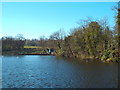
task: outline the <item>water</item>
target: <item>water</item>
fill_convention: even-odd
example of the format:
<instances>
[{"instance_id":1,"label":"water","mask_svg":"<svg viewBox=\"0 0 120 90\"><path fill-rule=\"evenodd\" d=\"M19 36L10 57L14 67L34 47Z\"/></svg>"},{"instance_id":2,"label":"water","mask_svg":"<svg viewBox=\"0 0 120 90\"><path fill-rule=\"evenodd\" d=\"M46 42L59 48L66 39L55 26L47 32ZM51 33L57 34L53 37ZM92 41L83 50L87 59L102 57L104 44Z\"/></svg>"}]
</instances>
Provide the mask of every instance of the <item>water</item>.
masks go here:
<instances>
[{"instance_id":1,"label":"water","mask_svg":"<svg viewBox=\"0 0 120 90\"><path fill-rule=\"evenodd\" d=\"M69 60L61 58L58 58L54 56L30 56L24 55L26 56L6 56L2 57L2 81L3 79L2 86L4 88L116 88L118 84L118 68L117 63L112 63L94 62L80 62L73 60Z\"/></svg>"}]
</instances>

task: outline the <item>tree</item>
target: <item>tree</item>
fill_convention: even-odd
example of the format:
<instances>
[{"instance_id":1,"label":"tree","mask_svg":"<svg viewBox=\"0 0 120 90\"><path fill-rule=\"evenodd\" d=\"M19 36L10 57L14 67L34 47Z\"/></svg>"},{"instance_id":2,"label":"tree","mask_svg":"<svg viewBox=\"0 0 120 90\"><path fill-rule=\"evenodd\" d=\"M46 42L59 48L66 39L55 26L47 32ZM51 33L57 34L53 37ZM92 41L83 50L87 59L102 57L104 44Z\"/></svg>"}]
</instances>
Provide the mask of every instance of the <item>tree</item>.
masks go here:
<instances>
[{"instance_id":1,"label":"tree","mask_svg":"<svg viewBox=\"0 0 120 90\"><path fill-rule=\"evenodd\" d=\"M2 37L2 50L5 51L18 50L22 50L23 49L25 44L25 41L22 36L22 39L20 35L20 38L19 36L15 38L11 37Z\"/></svg>"},{"instance_id":2,"label":"tree","mask_svg":"<svg viewBox=\"0 0 120 90\"><path fill-rule=\"evenodd\" d=\"M118 53L120 59L120 1L118 4L118 8L117 11L118 9L117 20L117 27L118 25L117 31L117 35L118 47L118 51L119 55Z\"/></svg>"},{"instance_id":3,"label":"tree","mask_svg":"<svg viewBox=\"0 0 120 90\"><path fill-rule=\"evenodd\" d=\"M18 49L23 49L25 44L25 39L22 34L17 34L19 35L15 36L15 43L16 47L15 45L16 49L20 50Z\"/></svg>"},{"instance_id":4,"label":"tree","mask_svg":"<svg viewBox=\"0 0 120 90\"><path fill-rule=\"evenodd\" d=\"M88 27L88 29L87 27L84 31L84 37L86 45L86 49L88 50L88 55L89 53L91 57L92 56L95 58L98 53L97 49L99 48L97 48L100 42L101 33L101 29L100 25L96 22L91 22Z\"/></svg>"},{"instance_id":5,"label":"tree","mask_svg":"<svg viewBox=\"0 0 120 90\"><path fill-rule=\"evenodd\" d=\"M46 40L44 35L42 36L40 36L39 41L39 46L44 47L45 47L45 42Z\"/></svg>"},{"instance_id":6,"label":"tree","mask_svg":"<svg viewBox=\"0 0 120 90\"><path fill-rule=\"evenodd\" d=\"M55 50L58 55L62 55L63 51L62 48L63 50L62 46L63 48L63 42L65 35L65 33L63 29L61 29L57 31L50 36L50 38L54 40L54 43L56 47L55 46L56 50Z\"/></svg>"}]
</instances>

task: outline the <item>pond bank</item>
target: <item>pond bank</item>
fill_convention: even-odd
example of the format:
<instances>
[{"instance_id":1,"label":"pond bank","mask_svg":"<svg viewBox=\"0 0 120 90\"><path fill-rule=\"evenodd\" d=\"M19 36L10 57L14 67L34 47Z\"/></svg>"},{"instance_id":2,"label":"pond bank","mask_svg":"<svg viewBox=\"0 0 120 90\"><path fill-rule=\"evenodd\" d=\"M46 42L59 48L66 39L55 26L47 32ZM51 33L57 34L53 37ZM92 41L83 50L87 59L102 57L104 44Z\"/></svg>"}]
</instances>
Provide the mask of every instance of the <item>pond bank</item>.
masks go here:
<instances>
[{"instance_id":1,"label":"pond bank","mask_svg":"<svg viewBox=\"0 0 120 90\"><path fill-rule=\"evenodd\" d=\"M47 55L45 56L50 55L60 57L59 55L58 55L54 53L50 54L45 52L41 49L25 49L21 50L17 50L7 51L3 51L2 54L3 56L7 56L11 55L9 56L14 55L45 55L43 56ZM103 60L90 58L85 58L87 57L80 59L82 58L75 58L63 56L60 56L62 57L70 59L81 60L86 62L90 62L94 60L95 60L103 62L117 62L118 63L117 59L116 61L112 61L112 60L108 58L107 60Z\"/></svg>"}]
</instances>

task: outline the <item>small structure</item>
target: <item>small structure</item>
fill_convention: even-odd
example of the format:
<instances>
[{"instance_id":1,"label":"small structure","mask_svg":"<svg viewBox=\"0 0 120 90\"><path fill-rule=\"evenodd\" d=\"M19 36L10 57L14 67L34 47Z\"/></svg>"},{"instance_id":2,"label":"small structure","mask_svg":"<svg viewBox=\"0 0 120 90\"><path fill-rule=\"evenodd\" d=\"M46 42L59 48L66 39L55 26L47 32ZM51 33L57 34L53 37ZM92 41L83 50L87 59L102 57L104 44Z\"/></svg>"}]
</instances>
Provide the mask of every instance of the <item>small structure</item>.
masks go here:
<instances>
[{"instance_id":1,"label":"small structure","mask_svg":"<svg viewBox=\"0 0 120 90\"><path fill-rule=\"evenodd\" d=\"M54 50L54 48L47 48L47 53L49 54L53 54Z\"/></svg>"}]
</instances>

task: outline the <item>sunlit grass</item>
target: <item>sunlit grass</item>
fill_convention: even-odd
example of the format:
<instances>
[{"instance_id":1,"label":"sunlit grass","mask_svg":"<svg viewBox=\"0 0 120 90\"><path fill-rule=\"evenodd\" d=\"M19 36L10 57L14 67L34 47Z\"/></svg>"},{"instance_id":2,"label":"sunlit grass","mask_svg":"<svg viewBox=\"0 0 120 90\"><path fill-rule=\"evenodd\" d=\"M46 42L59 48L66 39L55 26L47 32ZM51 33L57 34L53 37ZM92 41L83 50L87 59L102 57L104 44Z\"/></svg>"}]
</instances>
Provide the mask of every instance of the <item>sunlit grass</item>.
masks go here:
<instances>
[{"instance_id":1,"label":"sunlit grass","mask_svg":"<svg viewBox=\"0 0 120 90\"><path fill-rule=\"evenodd\" d=\"M36 48L37 50L37 48L41 49L43 47L37 46L24 46L24 48Z\"/></svg>"}]
</instances>

